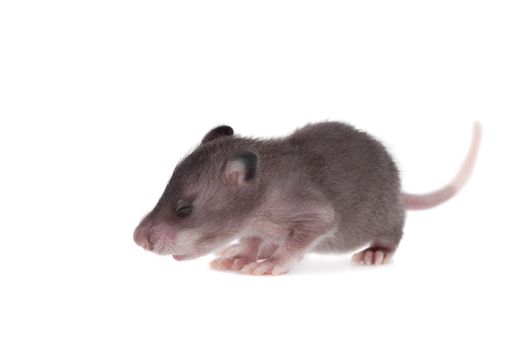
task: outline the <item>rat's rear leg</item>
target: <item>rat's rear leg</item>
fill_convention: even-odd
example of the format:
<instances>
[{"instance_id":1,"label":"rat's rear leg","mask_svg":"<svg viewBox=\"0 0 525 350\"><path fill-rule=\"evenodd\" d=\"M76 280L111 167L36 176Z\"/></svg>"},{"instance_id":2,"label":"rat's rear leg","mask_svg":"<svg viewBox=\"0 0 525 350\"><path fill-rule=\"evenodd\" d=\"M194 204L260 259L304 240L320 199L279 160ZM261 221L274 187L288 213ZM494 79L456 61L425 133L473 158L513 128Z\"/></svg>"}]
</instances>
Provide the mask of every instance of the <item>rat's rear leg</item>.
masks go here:
<instances>
[{"instance_id":1,"label":"rat's rear leg","mask_svg":"<svg viewBox=\"0 0 525 350\"><path fill-rule=\"evenodd\" d=\"M386 264L390 263L396 250L400 240L402 234L398 234L382 239L377 240L373 242L369 247L353 255L352 260L355 264L375 265L379 265Z\"/></svg>"},{"instance_id":2,"label":"rat's rear leg","mask_svg":"<svg viewBox=\"0 0 525 350\"><path fill-rule=\"evenodd\" d=\"M249 237L247 238L243 238L236 244L227 247L225 250L221 251L223 255L211 261L210 266L215 269L220 270L231 270L238 271L246 265L255 261L257 261L260 247L262 243L262 239L255 237Z\"/></svg>"}]
</instances>

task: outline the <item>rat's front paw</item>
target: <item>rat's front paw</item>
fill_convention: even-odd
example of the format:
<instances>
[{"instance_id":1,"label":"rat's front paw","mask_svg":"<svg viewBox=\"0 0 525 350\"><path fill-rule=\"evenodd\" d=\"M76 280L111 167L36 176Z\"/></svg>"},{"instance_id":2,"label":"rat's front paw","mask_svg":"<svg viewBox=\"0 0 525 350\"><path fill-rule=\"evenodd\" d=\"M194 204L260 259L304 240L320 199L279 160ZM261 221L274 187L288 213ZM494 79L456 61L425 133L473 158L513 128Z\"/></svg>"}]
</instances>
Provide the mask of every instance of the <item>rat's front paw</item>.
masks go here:
<instances>
[{"instance_id":1,"label":"rat's front paw","mask_svg":"<svg viewBox=\"0 0 525 350\"><path fill-rule=\"evenodd\" d=\"M220 257L232 257L235 255L239 254L241 245L239 243L236 243L229 245L217 251L215 254Z\"/></svg>"},{"instance_id":2,"label":"rat's front paw","mask_svg":"<svg viewBox=\"0 0 525 350\"><path fill-rule=\"evenodd\" d=\"M270 259L264 261L256 262L251 263L243 267L240 271L243 273L257 275L278 275L286 273L291 270L291 268L298 262L293 260L288 260L284 261L279 259L274 259L270 258Z\"/></svg>"},{"instance_id":3,"label":"rat's front paw","mask_svg":"<svg viewBox=\"0 0 525 350\"><path fill-rule=\"evenodd\" d=\"M210 262L210 267L217 270L227 270L238 271L253 261L245 258L239 257L220 257L215 259Z\"/></svg>"}]
</instances>

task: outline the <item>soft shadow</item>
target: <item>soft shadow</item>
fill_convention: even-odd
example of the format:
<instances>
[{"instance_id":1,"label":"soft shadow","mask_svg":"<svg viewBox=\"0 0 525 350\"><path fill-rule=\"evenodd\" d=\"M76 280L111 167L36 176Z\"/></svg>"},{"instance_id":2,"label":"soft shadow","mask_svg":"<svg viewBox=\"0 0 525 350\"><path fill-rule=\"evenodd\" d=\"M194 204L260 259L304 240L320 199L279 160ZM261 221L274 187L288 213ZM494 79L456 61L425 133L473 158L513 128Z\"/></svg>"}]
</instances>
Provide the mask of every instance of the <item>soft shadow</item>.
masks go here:
<instances>
[{"instance_id":1,"label":"soft shadow","mask_svg":"<svg viewBox=\"0 0 525 350\"><path fill-rule=\"evenodd\" d=\"M352 263L351 259L351 255L343 255L339 256L307 256L296 266L288 273L294 275L317 274L343 273L354 273L362 271L367 271L379 269L384 269L392 267L393 263L386 265L374 266L370 266Z\"/></svg>"}]
</instances>

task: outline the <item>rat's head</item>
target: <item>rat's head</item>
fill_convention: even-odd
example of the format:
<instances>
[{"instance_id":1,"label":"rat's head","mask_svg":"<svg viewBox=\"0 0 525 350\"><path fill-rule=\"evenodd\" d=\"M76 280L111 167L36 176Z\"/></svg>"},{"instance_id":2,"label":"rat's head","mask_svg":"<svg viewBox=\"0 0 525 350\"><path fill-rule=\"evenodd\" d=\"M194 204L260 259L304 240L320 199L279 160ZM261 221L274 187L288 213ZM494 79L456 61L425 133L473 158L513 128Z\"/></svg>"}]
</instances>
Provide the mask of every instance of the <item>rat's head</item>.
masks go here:
<instances>
[{"instance_id":1,"label":"rat's head","mask_svg":"<svg viewBox=\"0 0 525 350\"><path fill-rule=\"evenodd\" d=\"M172 255L179 260L194 258L207 254L234 239L260 198L259 191L260 184L257 177L258 156L252 150L246 149L246 142L233 136L233 129L228 126L220 126L207 133L201 144L176 167L166 188L153 210L144 218L136 229L134 235L135 242L147 250L163 255Z\"/></svg>"}]
</instances>

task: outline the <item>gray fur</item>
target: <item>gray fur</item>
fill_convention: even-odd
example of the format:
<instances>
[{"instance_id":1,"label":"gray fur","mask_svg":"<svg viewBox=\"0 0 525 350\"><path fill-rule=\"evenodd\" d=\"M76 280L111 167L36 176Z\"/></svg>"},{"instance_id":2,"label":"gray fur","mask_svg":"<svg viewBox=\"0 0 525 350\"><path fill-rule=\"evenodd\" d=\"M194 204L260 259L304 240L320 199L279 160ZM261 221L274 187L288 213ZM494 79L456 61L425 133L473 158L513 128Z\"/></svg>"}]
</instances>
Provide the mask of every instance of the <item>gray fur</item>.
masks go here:
<instances>
[{"instance_id":1,"label":"gray fur","mask_svg":"<svg viewBox=\"0 0 525 350\"><path fill-rule=\"evenodd\" d=\"M142 222L134 235L138 243L158 253L195 257L206 254L238 237L257 236L280 247L276 253L287 256L300 255L312 250L325 253L351 251L368 244L393 253L401 238L405 215L401 194L398 170L385 148L371 136L348 125L335 121L306 125L286 138L261 140L231 136L228 132L219 133L217 137L206 136L201 145L179 164L158 203L152 211ZM238 186L229 182L225 173L236 155L247 151L256 156L255 176ZM190 199L194 204L194 211L189 217L181 218L176 215L177 202ZM186 243L183 248L176 245L177 235L183 235L190 231L193 237L179 238ZM161 222L170 229L154 229ZM148 237L146 243L139 237L137 231ZM157 240L164 240L161 248L155 246ZM221 126L218 130L228 130Z\"/></svg>"}]
</instances>

